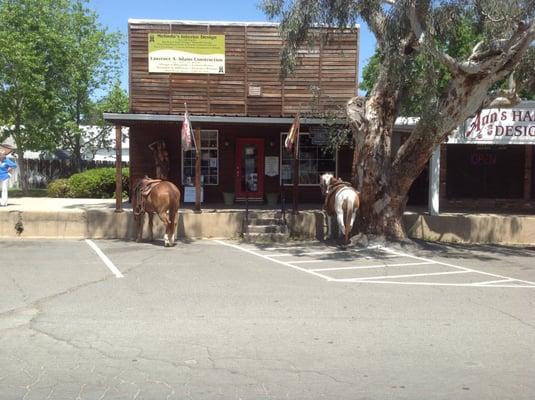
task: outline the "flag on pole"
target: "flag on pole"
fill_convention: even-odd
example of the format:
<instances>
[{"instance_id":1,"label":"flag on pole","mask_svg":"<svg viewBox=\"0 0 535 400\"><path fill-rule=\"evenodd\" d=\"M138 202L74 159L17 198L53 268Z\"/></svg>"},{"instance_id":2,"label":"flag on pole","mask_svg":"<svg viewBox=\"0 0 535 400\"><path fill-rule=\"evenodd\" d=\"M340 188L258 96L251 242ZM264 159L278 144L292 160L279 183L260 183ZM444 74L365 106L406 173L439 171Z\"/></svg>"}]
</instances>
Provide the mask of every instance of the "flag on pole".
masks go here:
<instances>
[{"instance_id":1,"label":"flag on pole","mask_svg":"<svg viewBox=\"0 0 535 400\"><path fill-rule=\"evenodd\" d=\"M300 121L300 117L298 112L295 117L293 121L292 125L285 141L285 147L287 151L291 153L295 150L296 158L298 154L299 141Z\"/></svg>"},{"instance_id":2,"label":"flag on pole","mask_svg":"<svg viewBox=\"0 0 535 400\"><path fill-rule=\"evenodd\" d=\"M181 135L182 147L184 151L188 151L193 149L195 144L191 125L189 118L188 112L186 111L185 110L183 125L182 123Z\"/></svg>"}]
</instances>

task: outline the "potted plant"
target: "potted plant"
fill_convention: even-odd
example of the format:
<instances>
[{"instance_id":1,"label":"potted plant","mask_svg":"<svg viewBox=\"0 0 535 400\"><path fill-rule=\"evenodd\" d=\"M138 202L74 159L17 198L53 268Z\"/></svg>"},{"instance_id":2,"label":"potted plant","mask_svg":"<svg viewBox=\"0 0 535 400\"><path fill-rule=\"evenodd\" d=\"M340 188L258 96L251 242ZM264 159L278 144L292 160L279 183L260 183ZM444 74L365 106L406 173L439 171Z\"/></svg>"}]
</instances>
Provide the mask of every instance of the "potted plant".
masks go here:
<instances>
[{"instance_id":1,"label":"potted plant","mask_svg":"<svg viewBox=\"0 0 535 400\"><path fill-rule=\"evenodd\" d=\"M266 193L266 195L267 205L272 206L276 206L278 202L279 194L279 193L274 192L272 193Z\"/></svg>"},{"instance_id":2,"label":"potted plant","mask_svg":"<svg viewBox=\"0 0 535 400\"><path fill-rule=\"evenodd\" d=\"M223 192L223 200L225 205L233 205L234 203L234 199L235 195L234 192Z\"/></svg>"}]
</instances>

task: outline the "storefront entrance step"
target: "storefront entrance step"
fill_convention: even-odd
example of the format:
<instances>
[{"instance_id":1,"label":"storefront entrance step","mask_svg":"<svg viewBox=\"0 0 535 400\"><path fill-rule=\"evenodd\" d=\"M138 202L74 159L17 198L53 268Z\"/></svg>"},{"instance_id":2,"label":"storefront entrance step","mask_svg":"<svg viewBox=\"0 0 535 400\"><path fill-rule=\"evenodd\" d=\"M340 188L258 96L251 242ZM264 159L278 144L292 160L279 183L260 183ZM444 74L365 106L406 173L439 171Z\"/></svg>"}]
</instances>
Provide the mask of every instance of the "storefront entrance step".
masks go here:
<instances>
[{"instance_id":1,"label":"storefront entrance step","mask_svg":"<svg viewBox=\"0 0 535 400\"><path fill-rule=\"evenodd\" d=\"M248 228L248 232L251 233L286 233L288 228L284 225L280 225L276 224L277 225L249 225Z\"/></svg>"}]
</instances>

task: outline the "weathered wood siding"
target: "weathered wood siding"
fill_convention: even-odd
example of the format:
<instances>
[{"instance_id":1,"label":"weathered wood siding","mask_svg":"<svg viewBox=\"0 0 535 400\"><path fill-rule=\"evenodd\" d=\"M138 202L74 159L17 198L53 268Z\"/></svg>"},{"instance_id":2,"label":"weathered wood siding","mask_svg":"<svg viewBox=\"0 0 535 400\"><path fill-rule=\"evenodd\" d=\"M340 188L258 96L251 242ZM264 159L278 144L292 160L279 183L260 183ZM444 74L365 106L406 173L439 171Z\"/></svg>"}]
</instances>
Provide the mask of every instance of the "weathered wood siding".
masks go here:
<instances>
[{"instance_id":1,"label":"weathered wood siding","mask_svg":"<svg viewBox=\"0 0 535 400\"><path fill-rule=\"evenodd\" d=\"M324 40L319 40L299 51L299 66L292 75L281 81L280 76L280 53L282 42L276 26L249 25L206 25L147 23L129 23L130 111L136 113L179 114L184 112L184 102L187 102L189 111L194 114L254 116L291 116L299 110L303 113L337 109L356 93L357 85L358 29L349 30L343 33L329 32ZM148 32L167 33L208 33L225 35L226 74L218 75L148 73ZM261 96L249 96L249 86L261 87Z\"/></svg>"}]
</instances>

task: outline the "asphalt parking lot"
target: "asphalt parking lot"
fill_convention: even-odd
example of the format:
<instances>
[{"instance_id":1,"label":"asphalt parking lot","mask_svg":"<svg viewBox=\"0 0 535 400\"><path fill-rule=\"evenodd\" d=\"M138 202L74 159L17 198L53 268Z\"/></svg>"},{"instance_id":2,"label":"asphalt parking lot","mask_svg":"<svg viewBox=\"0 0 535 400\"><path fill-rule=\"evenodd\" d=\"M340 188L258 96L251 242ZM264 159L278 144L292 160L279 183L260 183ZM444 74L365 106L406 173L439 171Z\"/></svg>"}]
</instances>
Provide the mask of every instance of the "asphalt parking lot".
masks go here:
<instances>
[{"instance_id":1,"label":"asphalt parking lot","mask_svg":"<svg viewBox=\"0 0 535 400\"><path fill-rule=\"evenodd\" d=\"M535 275L534 250L490 246L416 245L408 247L381 245L344 250L316 242L253 245L229 241L178 242L171 250L157 244L116 241L54 241L17 240L0 242L0 399L447 399L535 399Z\"/></svg>"}]
</instances>

